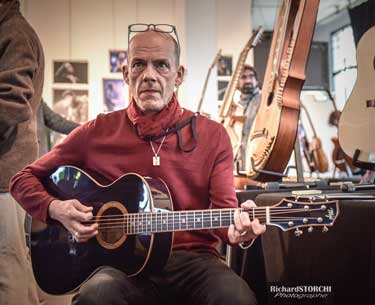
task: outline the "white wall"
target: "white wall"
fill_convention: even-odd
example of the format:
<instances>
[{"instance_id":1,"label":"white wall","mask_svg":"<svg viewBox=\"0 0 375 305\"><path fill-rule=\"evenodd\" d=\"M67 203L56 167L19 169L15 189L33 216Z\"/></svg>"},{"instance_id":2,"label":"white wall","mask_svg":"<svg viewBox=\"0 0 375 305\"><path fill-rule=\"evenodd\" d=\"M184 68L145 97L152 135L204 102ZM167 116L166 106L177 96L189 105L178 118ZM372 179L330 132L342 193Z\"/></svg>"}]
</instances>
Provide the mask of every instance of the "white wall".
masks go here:
<instances>
[{"instance_id":1,"label":"white wall","mask_svg":"<svg viewBox=\"0 0 375 305\"><path fill-rule=\"evenodd\" d=\"M53 77L52 64L53 60L87 60L89 64L89 119L94 118L102 109L103 92L102 83L102 78L122 78L121 74L109 73L109 49L127 49L127 28L129 24L137 22L154 23L168 23L176 25L182 47L181 52L181 63L187 67L188 72L184 83L179 91L179 97L184 107L196 110L206 74L215 54L219 47L223 48L223 53L233 55L236 60L251 31L251 0L204 0L110 0L21 0L21 10L28 21L33 25L41 40L44 48L46 61L45 82L43 95L48 103L52 105L52 99ZM215 116L217 109L217 86L215 69L212 73L204 101L203 111L208 112Z\"/></svg>"}]
</instances>

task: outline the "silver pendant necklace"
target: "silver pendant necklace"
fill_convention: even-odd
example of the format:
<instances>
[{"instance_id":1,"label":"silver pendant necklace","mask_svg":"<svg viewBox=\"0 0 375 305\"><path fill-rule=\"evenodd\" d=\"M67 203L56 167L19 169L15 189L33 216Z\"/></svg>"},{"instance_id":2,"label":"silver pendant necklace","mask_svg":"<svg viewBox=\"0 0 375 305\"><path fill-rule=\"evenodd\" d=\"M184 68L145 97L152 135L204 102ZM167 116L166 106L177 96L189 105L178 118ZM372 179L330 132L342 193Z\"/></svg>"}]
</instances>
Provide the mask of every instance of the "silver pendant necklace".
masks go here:
<instances>
[{"instance_id":1,"label":"silver pendant necklace","mask_svg":"<svg viewBox=\"0 0 375 305\"><path fill-rule=\"evenodd\" d=\"M160 158L159 153L164 142L166 138L166 136L164 136L159 147L158 146L157 152L155 149L153 145L152 141L149 142L152 149L154 155L153 158L153 166L160 166Z\"/></svg>"}]
</instances>

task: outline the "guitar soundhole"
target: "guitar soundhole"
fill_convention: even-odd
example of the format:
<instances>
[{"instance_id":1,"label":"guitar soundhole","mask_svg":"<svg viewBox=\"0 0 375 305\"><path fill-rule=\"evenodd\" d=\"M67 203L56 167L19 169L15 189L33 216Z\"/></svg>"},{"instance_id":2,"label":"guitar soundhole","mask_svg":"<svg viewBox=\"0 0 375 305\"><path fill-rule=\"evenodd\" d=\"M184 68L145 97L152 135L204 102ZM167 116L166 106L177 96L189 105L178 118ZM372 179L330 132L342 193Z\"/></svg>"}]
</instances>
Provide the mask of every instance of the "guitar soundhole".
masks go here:
<instances>
[{"instance_id":1,"label":"guitar soundhole","mask_svg":"<svg viewBox=\"0 0 375 305\"><path fill-rule=\"evenodd\" d=\"M373 67L375 71L375 57L374 55L373 62Z\"/></svg>"},{"instance_id":2,"label":"guitar soundhole","mask_svg":"<svg viewBox=\"0 0 375 305\"><path fill-rule=\"evenodd\" d=\"M125 241L127 237L125 233L125 219L124 215L126 215L127 211L124 205L119 202L111 201L104 204L99 210L96 216L97 216L99 224L99 233L96 237L97 241L103 247L110 250L115 249L121 246Z\"/></svg>"},{"instance_id":3,"label":"guitar soundhole","mask_svg":"<svg viewBox=\"0 0 375 305\"><path fill-rule=\"evenodd\" d=\"M124 226L123 215L121 211L115 207L107 209L103 214L100 219L99 234L101 239L107 243L113 244L119 241L123 237L124 233Z\"/></svg>"}]
</instances>

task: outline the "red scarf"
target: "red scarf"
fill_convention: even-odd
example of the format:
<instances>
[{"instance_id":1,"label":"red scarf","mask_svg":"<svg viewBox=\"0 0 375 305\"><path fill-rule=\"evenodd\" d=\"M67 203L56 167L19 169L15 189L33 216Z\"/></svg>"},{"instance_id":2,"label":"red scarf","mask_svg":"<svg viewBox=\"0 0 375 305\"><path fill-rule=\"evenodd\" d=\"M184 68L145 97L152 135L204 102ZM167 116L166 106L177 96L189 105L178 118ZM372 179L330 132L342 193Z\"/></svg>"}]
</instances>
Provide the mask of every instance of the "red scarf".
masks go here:
<instances>
[{"instance_id":1,"label":"red scarf","mask_svg":"<svg viewBox=\"0 0 375 305\"><path fill-rule=\"evenodd\" d=\"M182 110L176 97L174 93L172 98L168 105L164 109L159 112L155 114L149 115L145 115L139 108L133 98L127 109L127 114L132 123L137 127L138 135L142 138L149 136L157 136L164 132L169 128L175 125L179 120L182 114Z\"/></svg>"}]
</instances>

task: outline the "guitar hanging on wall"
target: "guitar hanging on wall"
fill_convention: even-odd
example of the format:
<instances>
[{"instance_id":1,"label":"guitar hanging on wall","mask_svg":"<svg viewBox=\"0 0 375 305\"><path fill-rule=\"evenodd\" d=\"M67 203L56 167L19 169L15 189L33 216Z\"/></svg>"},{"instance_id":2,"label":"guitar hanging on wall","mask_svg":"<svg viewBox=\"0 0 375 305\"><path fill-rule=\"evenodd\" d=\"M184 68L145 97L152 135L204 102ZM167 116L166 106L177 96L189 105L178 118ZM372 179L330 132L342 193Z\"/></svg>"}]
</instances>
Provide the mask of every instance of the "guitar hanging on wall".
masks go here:
<instances>
[{"instance_id":1,"label":"guitar hanging on wall","mask_svg":"<svg viewBox=\"0 0 375 305\"><path fill-rule=\"evenodd\" d=\"M217 63L219 59L221 56L221 49L219 49L217 53L216 53L212 63L211 64L208 70L204 84L202 91L201 96L198 103L197 112L201 112L204 98L206 91L207 87L211 72L214 67Z\"/></svg>"},{"instance_id":2,"label":"guitar hanging on wall","mask_svg":"<svg viewBox=\"0 0 375 305\"><path fill-rule=\"evenodd\" d=\"M346 155L343 151L341 147L337 136L331 138L334 148L332 152L332 160L335 166L342 172L346 172L348 176L352 176L353 171L357 168L352 164L352 158ZM334 98L332 94L327 87L325 90L327 94L330 101L331 101L335 111L331 114L332 118L332 125L338 128L338 124L341 113L338 109Z\"/></svg>"},{"instance_id":3,"label":"guitar hanging on wall","mask_svg":"<svg viewBox=\"0 0 375 305\"><path fill-rule=\"evenodd\" d=\"M308 146L310 158L313 163L314 163L314 167L319 173L323 173L328 171L328 160L322 146L321 140L318 136L311 118L310 114L304 104L301 101L301 107L304 111L308 120L310 126L313 133L313 135L310 141L308 141Z\"/></svg>"},{"instance_id":4,"label":"guitar hanging on wall","mask_svg":"<svg viewBox=\"0 0 375 305\"><path fill-rule=\"evenodd\" d=\"M31 234L29 243L34 274L40 288L49 294L65 294L74 292L94 273L102 266L111 266L123 271L129 276L134 276L148 271L161 269L167 261L171 252L174 231L181 231L223 228L233 224L235 208L196 210L173 211L173 203L167 186L161 179L141 176L136 174L125 174L109 185L101 185L82 170L71 166L64 166L59 168L42 182L50 194L62 200L75 199L86 205L93 207L93 219L85 224L99 223L99 234L87 242L78 243L71 234L58 222L46 224L33 220ZM311 199L300 201L285 199L278 204L268 207L259 207L248 211L251 219L258 218L261 223L278 227L284 231L296 229L295 235L302 235L302 227L309 227L309 232L315 227L323 227L324 233L328 226L332 226L339 212L338 201L326 200L315 202Z\"/></svg>"},{"instance_id":5,"label":"guitar hanging on wall","mask_svg":"<svg viewBox=\"0 0 375 305\"><path fill-rule=\"evenodd\" d=\"M275 24L271 47L263 83L261 102L260 107L252 127L247 147L246 158L250 160L246 171L249 178L261 181L279 180L289 160L294 147L297 133L300 106L299 104L300 92L306 77L305 73L319 4L319 0L283 0ZM274 175L270 172L279 174Z\"/></svg>"},{"instance_id":6,"label":"guitar hanging on wall","mask_svg":"<svg viewBox=\"0 0 375 305\"><path fill-rule=\"evenodd\" d=\"M348 100L345 105L339 121L338 133L340 146L347 155L353 158L353 164L358 167L369 169L375 169L375 90L373 86L373 82L375 78L375 28L374 26L361 37L357 47L357 63L358 69L356 82Z\"/></svg>"}]
</instances>

